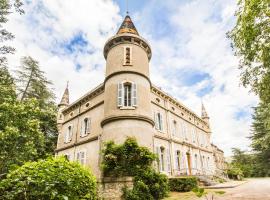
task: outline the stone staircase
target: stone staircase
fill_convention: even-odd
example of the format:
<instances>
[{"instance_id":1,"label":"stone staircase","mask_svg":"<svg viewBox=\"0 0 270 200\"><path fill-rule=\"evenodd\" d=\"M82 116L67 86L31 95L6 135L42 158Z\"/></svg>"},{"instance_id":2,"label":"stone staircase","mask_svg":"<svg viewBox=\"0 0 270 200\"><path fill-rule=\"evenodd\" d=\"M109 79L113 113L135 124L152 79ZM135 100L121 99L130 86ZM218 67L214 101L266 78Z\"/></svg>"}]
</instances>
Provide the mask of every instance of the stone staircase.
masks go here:
<instances>
[{"instance_id":1,"label":"stone staircase","mask_svg":"<svg viewBox=\"0 0 270 200\"><path fill-rule=\"evenodd\" d=\"M201 186L212 186L218 184L213 178L213 176L199 175L195 176L198 178L199 184Z\"/></svg>"}]
</instances>

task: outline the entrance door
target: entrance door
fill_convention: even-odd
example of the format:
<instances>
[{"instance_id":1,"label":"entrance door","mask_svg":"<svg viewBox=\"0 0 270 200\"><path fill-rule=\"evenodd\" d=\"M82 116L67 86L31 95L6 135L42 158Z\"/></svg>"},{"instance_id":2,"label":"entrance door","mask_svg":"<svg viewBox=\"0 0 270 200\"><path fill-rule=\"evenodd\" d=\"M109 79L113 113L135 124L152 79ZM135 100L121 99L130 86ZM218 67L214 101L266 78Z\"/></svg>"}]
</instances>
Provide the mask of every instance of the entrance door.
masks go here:
<instances>
[{"instance_id":1,"label":"entrance door","mask_svg":"<svg viewBox=\"0 0 270 200\"><path fill-rule=\"evenodd\" d=\"M191 170L191 157L190 153L186 153L187 156L188 166L189 175L192 175Z\"/></svg>"}]
</instances>

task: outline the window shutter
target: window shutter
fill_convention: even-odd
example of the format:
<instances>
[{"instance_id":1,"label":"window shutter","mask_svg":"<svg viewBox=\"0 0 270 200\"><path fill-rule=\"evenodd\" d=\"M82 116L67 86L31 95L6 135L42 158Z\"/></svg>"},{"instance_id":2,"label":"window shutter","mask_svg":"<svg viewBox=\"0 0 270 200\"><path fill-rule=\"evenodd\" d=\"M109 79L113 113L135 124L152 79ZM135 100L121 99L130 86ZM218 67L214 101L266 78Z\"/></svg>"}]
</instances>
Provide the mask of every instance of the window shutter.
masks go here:
<instances>
[{"instance_id":1,"label":"window shutter","mask_svg":"<svg viewBox=\"0 0 270 200\"><path fill-rule=\"evenodd\" d=\"M64 141L66 143L70 142L69 141L69 134L68 129L65 134Z\"/></svg>"},{"instance_id":2,"label":"window shutter","mask_svg":"<svg viewBox=\"0 0 270 200\"><path fill-rule=\"evenodd\" d=\"M77 155L76 160L79 161L80 159L80 152L77 152Z\"/></svg>"},{"instance_id":3,"label":"window shutter","mask_svg":"<svg viewBox=\"0 0 270 200\"><path fill-rule=\"evenodd\" d=\"M118 83L118 98L117 100L118 104L118 108L119 107L123 106L123 84L122 83Z\"/></svg>"},{"instance_id":4,"label":"window shutter","mask_svg":"<svg viewBox=\"0 0 270 200\"><path fill-rule=\"evenodd\" d=\"M73 132L73 126L71 126L69 138L69 142L70 141L72 140Z\"/></svg>"},{"instance_id":5,"label":"window shutter","mask_svg":"<svg viewBox=\"0 0 270 200\"><path fill-rule=\"evenodd\" d=\"M84 120L82 120L81 123L80 132L80 136L83 137L84 135Z\"/></svg>"},{"instance_id":6,"label":"window shutter","mask_svg":"<svg viewBox=\"0 0 270 200\"><path fill-rule=\"evenodd\" d=\"M170 152L168 148L166 152L167 160L167 172L170 173L171 172L171 168L170 157Z\"/></svg>"},{"instance_id":7,"label":"window shutter","mask_svg":"<svg viewBox=\"0 0 270 200\"><path fill-rule=\"evenodd\" d=\"M157 149L155 149L157 156L158 160L154 163L156 163L156 167L157 171L160 171L160 166L159 168L160 164L160 160L159 147L158 146L154 147Z\"/></svg>"},{"instance_id":8,"label":"window shutter","mask_svg":"<svg viewBox=\"0 0 270 200\"><path fill-rule=\"evenodd\" d=\"M85 152L83 150L81 153L81 160L80 161L83 166L85 163Z\"/></svg>"},{"instance_id":9,"label":"window shutter","mask_svg":"<svg viewBox=\"0 0 270 200\"><path fill-rule=\"evenodd\" d=\"M177 150L175 152L175 169L178 170L179 168L178 163Z\"/></svg>"},{"instance_id":10,"label":"window shutter","mask_svg":"<svg viewBox=\"0 0 270 200\"><path fill-rule=\"evenodd\" d=\"M161 158L161 151L160 147L158 147L158 151L159 165L159 171L162 171L162 167Z\"/></svg>"},{"instance_id":11,"label":"window shutter","mask_svg":"<svg viewBox=\"0 0 270 200\"><path fill-rule=\"evenodd\" d=\"M160 114L160 130L163 131L163 121L161 113Z\"/></svg>"},{"instance_id":12,"label":"window shutter","mask_svg":"<svg viewBox=\"0 0 270 200\"><path fill-rule=\"evenodd\" d=\"M157 130L157 119L156 112L154 112L154 121L155 127Z\"/></svg>"},{"instance_id":13,"label":"window shutter","mask_svg":"<svg viewBox=\"0 0 270 200\"><path fill-rule=\"evenodd\" d=\"M88 118L87 125L87 133L90 133L91 129L91 118Z\"/></svg>"},{"instance_id":14,"label":"window shutter","mask_svg":"<svg viewBox=\"0 0 270 200\"><path fill-rule=\"evenodd\" d=\"M132 83L132 106L137 106L137 87L136 83Z\"/></svg>"}]
</instances>

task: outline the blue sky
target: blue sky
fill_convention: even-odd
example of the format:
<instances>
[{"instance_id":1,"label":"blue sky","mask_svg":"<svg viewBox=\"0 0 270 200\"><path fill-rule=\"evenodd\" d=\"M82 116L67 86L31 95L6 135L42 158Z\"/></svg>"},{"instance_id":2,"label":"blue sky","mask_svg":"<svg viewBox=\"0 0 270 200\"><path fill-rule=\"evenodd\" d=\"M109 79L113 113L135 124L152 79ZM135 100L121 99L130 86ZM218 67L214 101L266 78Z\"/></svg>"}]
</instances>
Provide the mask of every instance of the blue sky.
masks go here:
<instances>
[{"instance_id":1,"label":"blue sky","mask_svg":"<svg viewBox=\"0 0 270 200\"><path fill-rule=\"evenodd\" d=\"M233 0L169 0L165 1L159 0L129 0L129 9L130 15L139 33L150 43L153 54L150 65L151 78L152 82L200 115L201 101L203 101L210 116L212 131L212 141L223 149L227 155L230 155L232 146L248 149L249 142L247 138L250 132L252 106L256 105L258 99L239 84L239 77L238 62L230 47L230 42L226 37L226 33L234 26L235 20L234 14L237 3ZM93 0L89 1L81 0L27 0L25 7L26 14L22 17L14 14L6 27L15 34L16 38L12 43L17 47L17 55L10 56L11 68L15 69L19 64L19 57L29 55L37 59L50 80L54 83L53 87L59 101L67 81L69 80L71 101L75 100L100 83L104 80L105 62L103 55L103 47L107 39L115 34L125 16L126 0Z\"/></svg>"}]
</instances>

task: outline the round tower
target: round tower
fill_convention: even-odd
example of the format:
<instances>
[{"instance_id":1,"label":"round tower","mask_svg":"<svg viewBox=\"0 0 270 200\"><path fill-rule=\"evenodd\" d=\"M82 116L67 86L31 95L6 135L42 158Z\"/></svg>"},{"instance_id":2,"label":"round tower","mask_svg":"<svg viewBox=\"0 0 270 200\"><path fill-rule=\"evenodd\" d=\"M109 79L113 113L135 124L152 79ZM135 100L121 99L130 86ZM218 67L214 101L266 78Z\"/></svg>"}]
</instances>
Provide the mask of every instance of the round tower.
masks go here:
<instances>
[{"instance_id":1,"label":"round tower","mask_svg":"<svg viewBox=\"0 0 270 200\"><path fill-rule=\"evenodd\" d=\"M104 84L105 86L104 111L104 119L101 124L103 128L102 140L107 141L112 140L118 143L124 142L127 137L135 137L140 145L152 147L153 126L154 122L152 118L150 98L151 90L151 82L149 78L149 62L151 58L151 49L149 45L139 34L129 16L126 16L116 35L107 41L104 48L104 56L106 60L106 72Z\"/></svg>"},{"instance_id":2,"label":"round tower","mask_svg":"<svg viewBox=\"0 0 270 200\"><path fill-rule=\"evenodd\" d=\"M61 100L59 104L58 104L57 121L57 125L58 133L60 133L62 128L62 125L64 121L64 117L62 113L63 110L67 107L68 107L69 103L69 97L68 82L67 85Z\"/></svg>"}]
</instances>

